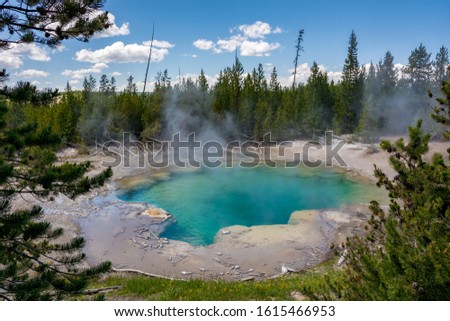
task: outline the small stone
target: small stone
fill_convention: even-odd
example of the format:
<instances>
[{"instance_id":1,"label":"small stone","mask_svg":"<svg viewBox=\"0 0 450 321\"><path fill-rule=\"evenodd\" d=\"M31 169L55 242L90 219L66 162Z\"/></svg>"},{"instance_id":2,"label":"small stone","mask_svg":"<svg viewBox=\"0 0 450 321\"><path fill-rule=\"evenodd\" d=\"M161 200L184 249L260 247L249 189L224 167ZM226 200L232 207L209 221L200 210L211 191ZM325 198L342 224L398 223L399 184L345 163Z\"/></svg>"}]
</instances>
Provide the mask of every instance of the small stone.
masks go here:
<instances>
[{"instance_id":1,"label":"small stone","mask_svg":"<svg viewBox=\"0 0 450 321\"><path fill-rule=\"evenodd\" d=\"M222 272L220 272L220 275L223 276L225 274Z\"/></svg>"},{"instance_id":2,"label":"small stone","mask_svg":"<svg viewBox=\"0 0 450 321\"><path fill-rule=\"evenodd\" d=\"M190 275L193 273L186 271L182 271L181 274L184 275Z\"/></svg>"},{"instance_id":3,"label":"small stone","mask_svg":"<svg viewBox=\"0 0 450 321\"><path fill-rule=\"evenodd\" d=\"M248 270L248 273L253 272L255 270L252 268Z\"/></svg>"},{"instance_id":4,"label":"small stone","mask_svg":"<svg viewBox=\"0 0 450 321\"><path fill-rule=\"evenodd\" d=\"M299 301L305 301L309 299L304 295L297 291L294 291L290 293L290 295L294 300Z\"/></svg>"},{"instance_id":5,"label":"small stone","mask_svg":"<svg viewBox=\"0 0 450 321\"><path fill-rule=\"evenodd\" d=\"M236 269L240 269L240 266L239 265L235 265L234 268Z\"/></svg>"},{"instance_id":6,"label":"small stone","mask_svg":"<svg viewBox=\"0 0 450 321\"><path fill-rule=\"evenodd\" d=\"M215 253L219 256L222 256L222 253L220 252Z\"/></svg>"},{"instance_id":7,"label":"small stone","mask_svg":"<svg viewBox=\"0 0 450 321\"><path fill-rule=\"evenodd\" d=\"M230 231L226 230L223 230L222 233L223 234L225 235L230 234Z\"/></svg>"},{"instance_id":8,"label":"small stone","mask_svg":"<svg viewBox=\"0 0 450 321\"><path fill-rule=\"evenodd\" d=\"M206 272L208 270L204 268L202 268L198 269L202 272Z\"/></svg>"}]
</instances>

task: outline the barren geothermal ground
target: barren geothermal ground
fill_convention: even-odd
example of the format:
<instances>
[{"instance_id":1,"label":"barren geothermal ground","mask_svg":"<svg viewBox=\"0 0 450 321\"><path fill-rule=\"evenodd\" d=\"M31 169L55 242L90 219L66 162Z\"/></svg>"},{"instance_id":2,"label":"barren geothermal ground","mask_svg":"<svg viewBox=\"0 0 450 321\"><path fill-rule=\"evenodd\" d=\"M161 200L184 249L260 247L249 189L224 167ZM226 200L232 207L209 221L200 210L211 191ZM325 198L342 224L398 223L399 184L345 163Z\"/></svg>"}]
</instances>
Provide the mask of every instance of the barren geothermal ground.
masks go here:
<instances>
[{"instance_id":1,"label":"barren geothermal ground","mask_svg":"<svg viewBox=\"0 0 450 321\"><path fill-rule=\"evenodd\" d=\"M85 236L87 243L84 250L90 263L106 260L110 260L116 269L135 269L151 274L180 279L196 277L231 280L262 279L270 278L289 271L297 271L311 267L325 260L333 255L332 245L339 246L347 236L361 233L369 215L367 200L358 200L334 209L296 211L291 215L288 224L262 225L249 227L241 226L226 227L218 231L213 244L202 246L194 246L189 243L158 237L158 233L174 218L165 219L164 212L157 210L148 211L152 204L126 202L117 198L114 190L132 187L156 178L161 179L165 177L170 169L156 170L147 167L137 169L137 159L132 159L130 168L116 167L111 181L102 188L72 200L60 195L51 201L21 198L15 200L14 206L39 203L44 209L46 218L55 226L64 227L66 239L78 235ZM372 146L356 143L343 145L340 154L348 166L342 167L335 164L333 169L344 172L352 179L365 184L374 184L373 163L390 176L394 175L388 164L388 155L383 151L373 152ZM62 161L91 161L93 168L92 173L102 171L102 161L109 160L106 156L95 154L88 156L78 156L75 150L68 149L58 155ZM449 147L448 143L431 142L429 156L436 152L443 152ZM284 151L287 156L303 150L305 142L298 141ZM324 150L311 149L310 159L324 159ZM387 203L385 194L381 191L375 196L380 202Z\"/></svg>"}]
</instances>

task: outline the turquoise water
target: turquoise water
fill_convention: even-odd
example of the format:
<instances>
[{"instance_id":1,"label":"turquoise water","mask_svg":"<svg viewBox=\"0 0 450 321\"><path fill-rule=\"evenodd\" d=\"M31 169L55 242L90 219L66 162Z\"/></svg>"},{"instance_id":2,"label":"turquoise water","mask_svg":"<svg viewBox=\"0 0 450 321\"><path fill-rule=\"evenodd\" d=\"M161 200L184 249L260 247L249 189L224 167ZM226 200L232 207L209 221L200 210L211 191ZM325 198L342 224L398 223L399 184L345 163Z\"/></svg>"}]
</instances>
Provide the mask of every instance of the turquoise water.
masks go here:
<instances>
[{"instance_id":1,"label":"turquoise water","mask_svg":"<svg viewBox=\"0 0 450 321\"><path fill-rule=\"evenodd\" d=\"M128 190L119 192L119 198L126 201L143 201L165 209L176 218L176 222L168 227L162 236L172 239L181 240L196 245L213 244L216 233L222 228L234 225L252 226L257 225L284 224L288 222L291 213L296 210L336 208L345 203L358 202L373 191L374 187L357 183L348 179L345 175L331 171L316 169L294 168L290 169L258 167L253 169L237 168L227 168L205 169L172 173L168 179L141 185Z\"/></svg>"}]
</instances>

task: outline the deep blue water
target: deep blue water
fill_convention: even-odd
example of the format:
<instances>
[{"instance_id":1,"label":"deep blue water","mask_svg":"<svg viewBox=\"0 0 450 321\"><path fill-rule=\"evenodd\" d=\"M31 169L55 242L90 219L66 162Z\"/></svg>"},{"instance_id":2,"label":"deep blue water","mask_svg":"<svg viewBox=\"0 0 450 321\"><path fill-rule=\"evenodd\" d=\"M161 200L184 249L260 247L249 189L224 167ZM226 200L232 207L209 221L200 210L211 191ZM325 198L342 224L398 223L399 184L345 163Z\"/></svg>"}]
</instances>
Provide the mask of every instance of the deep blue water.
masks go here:
<instances>
[{"instance_id":1,"label":"deep blue water","mask_svg":"<svg viewBox=\"0 0 450 321\"><path fill-rule=\"evenodd\" d=\"M298 210L336 208L345 203L359 202L376 188L349 180L345 175L328 170L299 168L288 169L278 168L257 167L252 169L238 168L227 168L205 169L172 173L168 179L141 185L118 193L119 198L126 201L143 201L165 209L176 218L176 222L168 227L162 236L172 239L181 240L196 245L213 244L216 233L222 228L234 225L252 226L257 225L282 224L287 223L292 212Z\"/></svg>"}]
</instances>

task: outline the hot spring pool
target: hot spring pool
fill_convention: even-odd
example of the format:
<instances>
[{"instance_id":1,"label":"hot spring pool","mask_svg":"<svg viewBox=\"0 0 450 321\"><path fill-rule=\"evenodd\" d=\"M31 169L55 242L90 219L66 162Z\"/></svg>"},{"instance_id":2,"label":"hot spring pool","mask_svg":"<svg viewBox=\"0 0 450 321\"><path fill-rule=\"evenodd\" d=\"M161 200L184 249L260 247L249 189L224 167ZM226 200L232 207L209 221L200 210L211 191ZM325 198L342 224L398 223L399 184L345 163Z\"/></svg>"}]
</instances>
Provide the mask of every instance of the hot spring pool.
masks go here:
<instances>
[{"instance_id":1,"label":"hot spring pool","mask_svg":"<svg viewBox=\"0 0 450 321\"><path fill-rule=\"evenodd\" d=\"M118 192L118 197L124 201L145 202L165 209L176 218L176 223L169 226L161 236L190 243L194 245L205 245L213 243L216 233L222 228L234 225L242 225L246 226L280 224L287 223L292 212L298 210L336 208L345 203L368 202L377 191L375 187L352 181L343 174L329 170L298 168L276 168L258 167L253 169L237 168L219 168L177 172L171 173L167 179L157 180Z\"/></svg>"}]
</instances>

